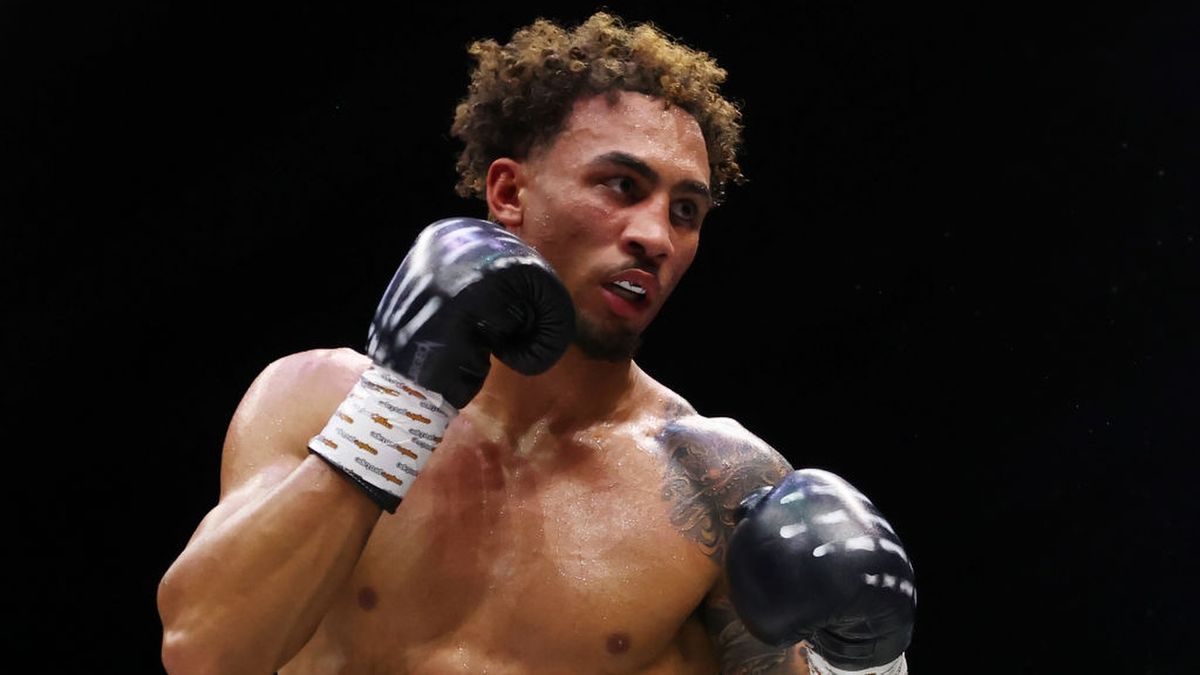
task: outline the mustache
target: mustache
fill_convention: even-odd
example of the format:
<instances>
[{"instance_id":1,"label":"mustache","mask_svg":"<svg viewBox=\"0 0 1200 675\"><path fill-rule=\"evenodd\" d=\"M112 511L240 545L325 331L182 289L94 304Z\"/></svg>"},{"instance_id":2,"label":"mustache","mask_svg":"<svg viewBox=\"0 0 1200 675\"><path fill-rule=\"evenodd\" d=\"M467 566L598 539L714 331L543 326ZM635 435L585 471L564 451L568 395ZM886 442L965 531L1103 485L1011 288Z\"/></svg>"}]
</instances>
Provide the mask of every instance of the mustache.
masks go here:
<instances>
[{"instance_id":1,"label":"mustache","mask_svg":"<svg viewBox=\"0 0 1200 675\"><path fill-rule=\"evenodd\" d=\"M638 270L643 271L657 277L659 266L649 259L641 258L608 271L607 276L611 277L629 270Z\"/></svg>"}]
</instances>

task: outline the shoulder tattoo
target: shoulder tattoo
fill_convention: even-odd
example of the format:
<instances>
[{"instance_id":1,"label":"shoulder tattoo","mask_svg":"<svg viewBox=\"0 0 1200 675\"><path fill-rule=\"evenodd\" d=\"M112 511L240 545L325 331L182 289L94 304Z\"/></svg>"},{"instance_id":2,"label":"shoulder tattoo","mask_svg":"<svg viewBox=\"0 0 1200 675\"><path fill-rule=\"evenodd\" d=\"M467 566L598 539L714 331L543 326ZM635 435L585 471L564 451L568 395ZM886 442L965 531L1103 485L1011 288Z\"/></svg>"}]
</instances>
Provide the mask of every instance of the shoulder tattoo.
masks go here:
<instances>
[{"instance_id":1,"label":"shoulder tattoo","mask_svg":"<svg viewBox=\"0 0 1200 675\"><path fill-rule=\"evenodd\" d=\"M689 416L670 421L660 434L659 440L668 455L661 498L669 502L671 523L683 534L698 544L715 564L723 564L727 540L734 525L734 513L741 500L750 492L760 487L774 484L791 470L786 461L765 443L732 421L713 420L697 416Z\"/></svg>"}]
</instances>

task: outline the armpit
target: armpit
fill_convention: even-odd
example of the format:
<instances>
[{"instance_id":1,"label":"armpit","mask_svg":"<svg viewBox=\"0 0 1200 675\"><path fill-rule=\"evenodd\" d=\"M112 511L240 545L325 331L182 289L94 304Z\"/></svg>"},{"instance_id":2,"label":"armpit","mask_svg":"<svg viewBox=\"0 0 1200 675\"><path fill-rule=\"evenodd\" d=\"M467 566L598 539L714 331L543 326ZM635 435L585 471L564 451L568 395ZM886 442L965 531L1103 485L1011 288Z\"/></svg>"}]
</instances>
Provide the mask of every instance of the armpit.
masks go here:
<instances>
[{"instance_id":1,"label":"armpit","mask_svg":"<svg viewBox=\"0 0 1200 675\"><path fill-rule=\"evenodd\" d=\"M732 419L686 416L669 422L659 435L659 440L669 457L663 479L662 498L668 502L671 522L681 533L698 544L714 563L722 565L728 537L734 525L734 512L740 501L751 491L777 482L792 470L786 460L772 448Z\"/></svg>"}]
</instances>

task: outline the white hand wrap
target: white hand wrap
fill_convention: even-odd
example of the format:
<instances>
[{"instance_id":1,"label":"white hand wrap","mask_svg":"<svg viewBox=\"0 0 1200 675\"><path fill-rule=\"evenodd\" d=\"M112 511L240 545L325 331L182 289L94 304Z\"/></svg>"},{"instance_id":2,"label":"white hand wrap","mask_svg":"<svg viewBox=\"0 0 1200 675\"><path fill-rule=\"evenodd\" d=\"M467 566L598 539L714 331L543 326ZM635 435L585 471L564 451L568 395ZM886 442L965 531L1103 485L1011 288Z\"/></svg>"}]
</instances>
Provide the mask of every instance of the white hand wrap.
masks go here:
<instances>
[{"instance_id":1,"label":"white hand wrap","mask_svg":"<svg viewBox=\"0 0 1200 675\"><path fill-rule=\"evenodd\" d=\"M386 368L374 364L366 370L319 434L309 441L308 448L362 481L402 499L440 441L445 430L458 411L437 394Z\"/></svg>"},{"instance_id":2,"label":"white hand wrap","mask_svg":"<svg viewBox=\"0 0 1200 675\"><path fill-rule=\"evenodd\" d=\"M859 670L845 670L836 668L830 665L818 654L806 645L805 649L810 675L907 675L908 671L905 657L903 653L896 660L880 666Z\"/></svg>"}]
</instances>

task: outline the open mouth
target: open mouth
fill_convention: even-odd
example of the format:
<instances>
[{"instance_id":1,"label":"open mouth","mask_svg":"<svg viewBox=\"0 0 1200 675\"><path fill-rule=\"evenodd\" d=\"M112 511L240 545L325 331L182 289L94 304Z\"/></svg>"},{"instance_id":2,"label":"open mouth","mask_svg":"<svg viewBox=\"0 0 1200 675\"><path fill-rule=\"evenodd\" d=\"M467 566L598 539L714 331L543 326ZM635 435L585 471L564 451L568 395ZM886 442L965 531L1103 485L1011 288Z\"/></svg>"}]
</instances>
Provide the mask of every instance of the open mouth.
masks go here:
<instances>
[{"instance_id":1,"label":"open mouth","mask_svg":"<svg viewBox=\"0 0 1200 675\"><path fill-rule=\"evenodd\" d=\"M602 285L604 299L612 312L619 316L627 318L639 318L647 311L650 305L646 294L644 290L640 293L616 282Z\"/></svg>"},{"instance_id":2,"label":"open mouth","mask_svg":"<svg viewBox=\"0 0 1200 675\"><path fill-rule=\"evenodd\" d=\"M647 292L642 286L633 282L625 281L619 281L605 286L620 297L636 304L645 302L647 298Z\"/></svg>"}]
</instances>

